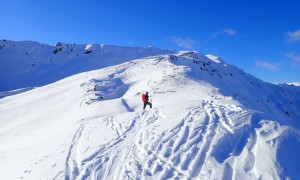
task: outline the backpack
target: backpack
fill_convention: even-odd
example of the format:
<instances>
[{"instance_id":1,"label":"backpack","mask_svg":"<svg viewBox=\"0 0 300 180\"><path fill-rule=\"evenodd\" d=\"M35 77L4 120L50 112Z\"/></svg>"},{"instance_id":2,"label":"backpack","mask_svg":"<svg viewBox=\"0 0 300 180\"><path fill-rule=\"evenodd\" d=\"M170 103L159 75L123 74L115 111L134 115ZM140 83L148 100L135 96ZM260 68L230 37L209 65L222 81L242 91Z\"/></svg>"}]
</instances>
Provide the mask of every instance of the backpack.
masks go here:
<instances>
[{"instance_id":1,"label":"backpack","mask_svg":"<svg viewBox=\"0 0 300 180\"><path fill-rule=\"evenodd\" d=\"M142 100L143 102L147 102L147 99L146 94L142 94Z\"/></svg>"}]
</instances>

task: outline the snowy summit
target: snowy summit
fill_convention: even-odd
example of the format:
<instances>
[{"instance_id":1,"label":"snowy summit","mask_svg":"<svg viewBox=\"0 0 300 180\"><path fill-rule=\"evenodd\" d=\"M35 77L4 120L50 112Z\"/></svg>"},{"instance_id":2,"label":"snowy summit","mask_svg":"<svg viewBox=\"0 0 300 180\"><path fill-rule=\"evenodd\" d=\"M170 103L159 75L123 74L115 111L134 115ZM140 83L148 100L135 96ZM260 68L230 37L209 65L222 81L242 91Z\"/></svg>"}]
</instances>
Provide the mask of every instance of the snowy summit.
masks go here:
<instances>
[{"instance_id":1,"label":"snowy summit","mask_svg":"<svg viewBox=\"0 0 300 180\"><path fill-rule=\"evenodd\" d=\"M300 163L300 86L285 84L272 84L264 82L227 63L220 58L213 55L206 55L193 51L173 51L150 47L126 47L98 44L81 45L60 43L52 46L35 42L18 42L4 40L0 42L0 92L0 179L98 179L254 179L300 179L299 167ZM143 110L142 94L149 91L149 99L152 103L152 109L148 106Z\"/></svg>"}]
</instances>

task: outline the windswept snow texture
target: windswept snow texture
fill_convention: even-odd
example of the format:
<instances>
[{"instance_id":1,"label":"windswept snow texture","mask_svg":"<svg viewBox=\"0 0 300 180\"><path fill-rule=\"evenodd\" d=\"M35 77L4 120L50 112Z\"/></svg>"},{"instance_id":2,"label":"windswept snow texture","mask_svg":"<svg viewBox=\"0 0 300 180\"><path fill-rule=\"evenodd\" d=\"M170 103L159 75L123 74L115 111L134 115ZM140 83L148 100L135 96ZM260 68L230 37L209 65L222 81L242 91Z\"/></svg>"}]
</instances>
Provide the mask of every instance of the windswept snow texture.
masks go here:
<instances>
[{"instance_id":1,"label":"windswept snow texture","mask_svg":"<svg viewBox=\"0 0 300 180\"><path fill-rule=\"evenodd\" d=\"M300 165L300 133L299 129L300 111L300 86L284 84L277 85L266 83L226 63L221 59L212 55L206 56L196 52L183 51L175 53L137 58L128 55L128 59L135 59L109 67L110 59L103 59L102 69L80 73L50 84L0 99L0 179L98 179L256 179L300 179L299 169ZM146 91L150 92L153 109L142 110L141 94ZM95 51L94 45L89 45L86 52L88 56ZM119 47L111 47L111 53L118 57ZM74 70L70 61L69 68ZM82 61L90 61L82 57ZM69 74L76 74L71 70Z\"/></svg>"}]
</instances>

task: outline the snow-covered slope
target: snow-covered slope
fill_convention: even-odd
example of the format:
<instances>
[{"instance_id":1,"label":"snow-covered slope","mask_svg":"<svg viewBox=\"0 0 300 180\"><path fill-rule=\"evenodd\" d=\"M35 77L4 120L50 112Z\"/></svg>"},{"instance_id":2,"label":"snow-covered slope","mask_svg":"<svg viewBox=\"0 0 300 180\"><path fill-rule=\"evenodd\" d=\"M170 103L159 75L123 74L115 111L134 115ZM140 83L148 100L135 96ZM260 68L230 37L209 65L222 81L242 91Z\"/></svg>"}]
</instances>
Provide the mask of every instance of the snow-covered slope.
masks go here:
<instances>
[{"instance_id":1,"label":"snow-covered slope","mask_svg":"<svg viewBox=\"0 0 300 180\"><path fill-rule=\"evenodd\" d=\"M300 82L294 82L292 83L286 83L289 85L300 86Z\"/></svg>"},{"instance_id":2,"label":"snow-covered slope","mask_svg":"<svg viewBox=\"0 0 300 180\"><path fill-rule=\"evenodd\" d=\"M82 45L59 43L53 46L30 41L17 41L19 42L4 40L0 40L0 83L1 81L0 92L27 87L34 87L48 84L69 76L79 73L122 63L134 59L154 55L159 55L172 53L173 51L160 49L153 47L125 47L100 44L90 44Z\"/></svg>"},{"instance_id":3,"label":"snow-covered slope","mask_svg":"<svg viewBox=\"0 0 300 180\"><path fill-rule=\"evenodd\" d=\"M268 84L226 63L221 59L211 55L205 56L196 52L180 52L172 54L145 57L101 69L77 74L54 83L25 92L0 99L0 179L199 179L299 179L300 153L300 134L299 130L300 110L300 90L299 86ZM154 108L142 110L141 93L149 90Z\"/></svg>"}]
</instances>

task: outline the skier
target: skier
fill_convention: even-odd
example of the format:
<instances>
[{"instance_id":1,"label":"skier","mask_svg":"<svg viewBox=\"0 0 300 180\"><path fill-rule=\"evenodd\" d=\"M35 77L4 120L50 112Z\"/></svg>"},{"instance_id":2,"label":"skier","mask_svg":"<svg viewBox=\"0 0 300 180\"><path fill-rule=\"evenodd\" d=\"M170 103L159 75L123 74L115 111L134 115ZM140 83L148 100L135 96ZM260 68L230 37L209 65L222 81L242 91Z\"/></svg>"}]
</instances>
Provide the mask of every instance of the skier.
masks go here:
<instances>
[{"instance_id":1,"label":"skier","mask_svg":"<svg viewBox=\"0 0 300 180\"><path fill-rule=\"evenodd\" d=\"M152 108L152 103L149 102L149 96L147 91L146 94L142 94L142 100L144 104L143 110L144 109L145 109L147 105L150 105L150 108Z\"/></svg>"}]
</instances>

